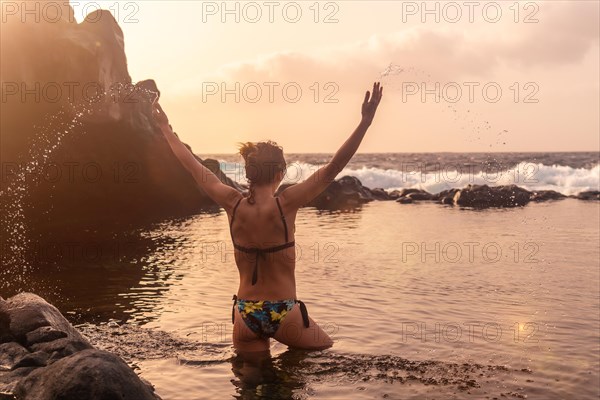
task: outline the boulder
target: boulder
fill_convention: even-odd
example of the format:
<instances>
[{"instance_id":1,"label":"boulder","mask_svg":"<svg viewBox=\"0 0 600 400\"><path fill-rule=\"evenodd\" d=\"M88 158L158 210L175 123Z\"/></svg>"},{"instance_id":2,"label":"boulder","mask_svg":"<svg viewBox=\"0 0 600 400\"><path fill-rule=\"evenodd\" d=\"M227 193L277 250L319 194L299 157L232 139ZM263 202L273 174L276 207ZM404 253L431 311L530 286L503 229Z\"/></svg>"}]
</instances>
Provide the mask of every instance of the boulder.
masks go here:
<instances>
[{"instance_id":1,"label":"boulder","mask_svg":"<svg viewBox=\"0 0 600 400\"><path fill-rule=\"evenodd\" d=\"M445 190L435 195L434 196L434 200L442 204L449 205L454 205L454 198L455 194L461 189L457 189L453 188L454 189Z\"/></svg>"},{"instance_id":2,"label":"boulder","mask_svg":"<svg viewBox=\"0 0 600 400\"><path fill-rule=\"evenodd\" d=\"M558 200L566 198L566 196L558 192L551 190L538 190L540 191L535 191L531 193L530 200L536 202L541 202L551 200Z\"/></svg>"},{"instance_id":3,"label":"boulder","mask_svg":"<svg viewBox=\"0 0 600 400\"><path fill-rule=\"evenodd\" d=\"M6 321L0 327L4 338L13 340L0 344L0 398L29 400L60 399L85 399L89 400L122 399L142 400L159 398L154 392L152 386L146 383L133 372L122 359L113 354L95 349L64 317L55 307L36 295L29 293L22 293L6 300L0 299L0 321Z\"/></svg>"},{"instance_id":4,"label":"boulder","mask_svg":"<svg viewBox=\"0 0 600 400\"><path fill-rule=\"evenodd\" d=\"M531 196L531 192L517 186L513 185L490 187L486 185L468 185L467 187L456 192L454 196L454 204L462 207L477 208L483 208L496 207L498 208L523 206L529 203Z\"/></svg>"},{"instance_id":5,"label":"boulder","mask_svg":"<svg viewBox=\"0 0 600 400\"><path fill-rule=\"evenodd\" d=\"M17 384L14 392L19 399L26 400L84 399L93 399L154 400L158 398L154 393L127 365L122 359L110 353L94 349L88 349L62 359L45 368L39 368L33 371Z\"/></svg>"},{"instance_id":6,"label":"boulder","mask_svg":"<svg viewBox=\"0 0 600 400\"><path fill-rule=\"evenodd\" d=\"M582 200L600 200L600 191L584 191L574 196L574 198Z\"/></svg>"},{"instance_id":7,"label":"boulder","mask_svg":"<svg viewBox=\"0 0 600 400\"><path fill-rule=\"evenodd\" d=\"M373 188L375 189L370 189L371 193L372 197L373 195L374 200L392 200L396 198L391 196L382 188Z\"/></svg>"},{"instance_id":8,"label":"boulder","mask_svg":"<svg viewBox=\"0 0 600 400\"><path fill-rule=\"evenodd\" d=\"M7 300L8 307L7 314L10 321L10 329L11 335L15 337L19 343L27 347L36 346L40 346L40 340L43 330L37 329L44 327L48 333L50 331L61 332L50 334L61 341L64 337L64 347L75 344L76 346L84 348L91 348L91 346L85 338L78 332L73 327L62 315L58 309L37 295L30 293L21 293ZM54 342L45 340L46 344ZM32 339L32 343L27 341Z\"/></svg>"},{"instance_id":9,"label":"boulder","mask_svg":"<svg viewBox=\"0 0 600 400\"><path fill-rule=\"evenodd\" d=\"M345 176L330 183L325 190L304 206L319 208L317 209L336 210L351 209L359 207L363 204L375 200L386 200L391 199L383 189L370 189L362 185L361 181L357 178L352 176ZM289 187L294 185L294 183L287 183L279 186L274 195L278 195Z\"/></svg>"},{"instance_id":10,"label":"boulder","mask_svg":"<svg viewBox=\"0 0 600 400\"><path fill-rule=\"evenodd\" d=\"M107 230L114 225L140 226L166 218L186 216L216 206L174 155L152 115L152 102L161 96L154 80L142 80L135 85L128 71L124 34L109 10L96 10L79 23L74 20L72 8L66 3L56 21L51 18L34 19L8 15L1 25L0 44L2 51L0 62L3 97L0 113L0 158L2 162L2 194L0 198L0 235L3 239L2 265L10 267L14 259L23 260L32 252L25 249L14 255L11 251L33 241L42 245L52 242L58 232L64 241L78 239L79 231L90 227ZM241 189L222 173L217 173L219 179L237 189ZM214 162L196 158L216 172ZM0 291L6 284L0 278Z\"/></svg>"}]
</instances>

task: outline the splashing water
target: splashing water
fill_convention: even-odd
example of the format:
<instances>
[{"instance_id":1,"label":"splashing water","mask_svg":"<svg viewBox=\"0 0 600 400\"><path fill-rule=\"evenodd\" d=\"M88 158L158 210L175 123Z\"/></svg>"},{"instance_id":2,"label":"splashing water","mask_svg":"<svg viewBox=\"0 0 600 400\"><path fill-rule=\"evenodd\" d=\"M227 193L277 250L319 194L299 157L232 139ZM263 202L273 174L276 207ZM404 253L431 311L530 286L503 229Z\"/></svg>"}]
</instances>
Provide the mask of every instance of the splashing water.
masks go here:
<instances>
[{"instance_id":1,"label":"splashing water","mask_svg":"<svg viewBox=\"0 0 600 400\"><path fill-rule=\"evenodd\" d=\"M5 210L0 217L0 222L3 226L8 227L8 235L3 241L3 246L1 255L3 267L0 275L13 275L13 281L24 286L27 282L27 277L32 269L29 261L32 245L30 230L26 222L26 210L33 206L28 200L27 188L32 186L41 178L41 173L48 164L52 155L61 144L64 138L82 126L81 121L83 111L75 112L73 118L67 121L60 120L65 116L65 112L62 110L57 113L48 117L48 123L44 126L33 126L36 133L29 146L28 155L29 161L20 167L14 178L6 188L0 192L0 197L6 198Z\"/></svg>"},{"instance_id":2,"label":"splashing water","mask_svg":"<svg viewBox=\"0 0 600 400\"><path fill-rule=\"evenodd\" d=\"M7 237L2 239L2 246L0 250L0 259L2 266L0 273L0 289L12 282L17 290L27 287L29 274L34 270L30 262L34 243L32 243L32 230L27 226L26 211L35 205L29 201L27 190L44 178L43 173L49 165L55 152L64 142L66 137L72 137L75 133L85 135L84 122L85 116L93 115L96 111L98 98L113 98L109 91L105 91L96 98L77 104L71 104L72 110L67 113L64 109L46 117L46 122L41 126L33 125L34 136L28 144L27 161L20 165L11 182L0 193L4 209L0 216L0 224L7 228ZM156 93L149 89L136 86L118 84L119 90L133 88L137 98L156 99ZM52 202L50 208L44 212L48 214L52 209ZM2 278L4 276L11 276L10 280ZM54 182L50 190L57 186ZM126 98L131 101L131 96Z\"/></svg>"},{"instance_id":3,"label":"splashing water","mask_svg":"<svg viewBox=\"0 0 600 400\"><path fill-rule=\"evenodd\" d=\"M465 132L466 136L465 141L470 143L475 142L490 141L486 147L505 146L508 140L506 137L509 132L507 129L496 130L489 121L481 114L471 109L464 110L459 107L459 103L454 103L446 104L447 102L442 96L440 90L433 93L428 92L427 95L435 94L435 103L440 105L441 108L440 113L450 113L453 121L460 126L460 130ZM385 83L385 86L393 89L404 90L402 85L404 81L399 79L400 75L419 79L419 84L436 83L431 74L422 69L390 63L379 75L379 79ZM492 137L494 131L497 131L496 135ZM437 79L437 83L442 82Z\"/></svg>"}]
</instances>

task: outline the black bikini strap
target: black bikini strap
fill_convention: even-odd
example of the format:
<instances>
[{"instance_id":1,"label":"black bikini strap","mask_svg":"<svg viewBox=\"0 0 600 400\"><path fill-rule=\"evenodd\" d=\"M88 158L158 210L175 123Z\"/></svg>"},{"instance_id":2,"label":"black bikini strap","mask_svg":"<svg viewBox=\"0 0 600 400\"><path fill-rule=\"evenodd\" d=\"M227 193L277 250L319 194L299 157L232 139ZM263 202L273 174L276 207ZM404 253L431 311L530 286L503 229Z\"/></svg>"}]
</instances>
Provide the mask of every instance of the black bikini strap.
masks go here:
<instances>
[{"instance_id":1,"label":"black bikini strap","mask_svg":"<svg viewBox=\"0 0 600 400\"><path fill-rule=\"evenodd\" d=\"M295 301L299 304L302 317L304 325L308 329L310 325L309 321L307 309L304 303L305 302L299 301L301 300L297 300Z\"/></svg>"},{"instance_id":2,"label":"black bikini strap","mask_svg":"<svg viewBox=\"0 0 600 400\"><path fill-rule=\"evenodd\" d=\"M230 224L230 234L233 239L232 230L232 226L235 218L235 214L238 207L243 197L244 196L241 196L236 203L234 207L232 212L232 216Z\"/></svg>"},{"instance_id":3,"label":"black bikini strap","mask_svg":"<svg viewBox=\"0 0 600 400\"><path fill-rule=\"evenodd\" d=\"M232 300L233 300L232 313L232 324L234 323L235 311L235 306L237 302L237 295L234 294Z\"/></svg>"},{"instance_id":4,"label":"black bikini strap","mask_svg":"<svg viewBox=\"0 0 600 400\"><path fill-rule=\"evenodd\" d=\"M278 196L274 197L276 198L277 206L278 206L281 217L281 218L283 222L285 233L285 241L287 244L288 240L288 236L287 225L285 217L283 213L282 208L279 201L279 197Z\"/></svg>"}]
</instances>

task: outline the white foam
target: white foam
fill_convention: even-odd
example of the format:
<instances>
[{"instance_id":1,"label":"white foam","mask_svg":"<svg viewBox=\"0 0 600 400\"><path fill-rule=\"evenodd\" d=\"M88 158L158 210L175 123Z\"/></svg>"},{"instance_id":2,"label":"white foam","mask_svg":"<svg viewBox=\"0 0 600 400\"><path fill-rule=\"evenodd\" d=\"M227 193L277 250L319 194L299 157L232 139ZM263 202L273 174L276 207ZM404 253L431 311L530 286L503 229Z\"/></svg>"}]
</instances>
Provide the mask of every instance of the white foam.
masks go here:
<instances>
[{"instance_id":1,"label":"white foam","mask_svg":"<svg viewBox=\"0 0 600 400\"><path fill-rule=\"evenodd\" d=\"M592 168L576 168L558 165L545 165L540 163L522 162L514 167L507 170L489 169L477 172L467 168L458 171L456 167L443 168L439 171L427 173L404 167L404 171L395 169L384 169L372 167L364 167L356 169L344 168L337 178L347 175L356 176L364 186L371 188L381 188L389 190L408 188L417 188L433 193L454 188L462 188L469 184L485 184L492 186L514 184L531 191L540 190L553 190L566 195L572 195L591 190L600 190L600 163ZM319 168L319 166L301 162L289 163L283 183L292 183L302 181ZM231 179L241 183L247 183L244 174L243 164L221 161L221 167Z\"/></svg>"}]
</instances>

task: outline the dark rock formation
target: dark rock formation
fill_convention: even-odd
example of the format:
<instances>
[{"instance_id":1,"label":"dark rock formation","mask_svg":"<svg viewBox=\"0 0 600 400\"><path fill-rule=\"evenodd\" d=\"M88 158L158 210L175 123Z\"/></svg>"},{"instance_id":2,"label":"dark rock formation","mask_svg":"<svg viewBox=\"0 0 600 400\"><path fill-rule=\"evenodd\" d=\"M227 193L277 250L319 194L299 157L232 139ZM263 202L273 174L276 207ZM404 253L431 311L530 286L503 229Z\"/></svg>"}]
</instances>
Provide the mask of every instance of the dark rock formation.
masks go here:
<instances>
[{"instance_id":1,"label":"dark rock formation","mask_svg":"<svg viewBox=\"0 0 600 400\"><path fill-rule=\"evenodd\" d=\"M530 199L531 201L538 202L546 201L551 200L558 200L566 198L566 196L558 192L551 190L539 190L541 191L537 191L531 192Z\"/></svg>"},{"instance_id":2,"label":"dark rock formation","mask_svg":"<svg viewBox=\"0 0 600 400\"><path fill-rule=\"evenodd\" d=\"M411 188L400 191L396 201L402 204L410 204L416 201L435 201L442 204L451 205L457 205L461 207L476 208L503 207L512 207L523 206L531 201L538 202L553 200L560 200L568 197L553 190L543 190L532 192L514 185L490 187L486 185L469 185L462 189L453 189L445 190L436 194L431 194L425 191L419 189Z\"/></svg>"},{"instance_id":3,"label":"dark rock formation","mask_svg":"<svg viewBox=\"0 0 600 400\"><path fill-rule=\"evenodd\" d=\"M345 176L330 183L328 187L320 194L304 206L327 210L338 210L351 209L359 207L363 204L375 200L390 200L394 198L381 188L371 189L362 185L361 181L357 178L352 176ZM277 195L293 184L282 184L275 193Z\"/></svg>"},{"instance_id":4,"label":"dark rock formation","mask_svg":"<svg viewBox=\"0 0 600 400\"><path fill-rule=\"evenodd\" d=\"M541 190L532 192L515 185L511 185L491 187L486 185L469 185L462 189L454 188L433 194L421 189L413 188L407 188L388 192L380 188L370 189L362 185L357 178L350 176L346 176L332 182L325 191L306 205L322 209L350 209L373 200L394 200L401 204L410 204L422 201L433 201L441 204L452 205L469 208L510 207L524 206L531 201L538 202L563 199L568 197L553 190ZM587 200L600 199L600 192L584 192L579 195L570 197ZM293 184L285 184L280 186L276 194L280 193Z\"/></svg>"},{"instance_id":5,"label":"dark rock formation","mask_svg":"<svg viewBox=\"0 0 600 400\"><path fill-rule=\"evenodd\" d=\"M571 197L582 200L600 200L600 191L585 191L587 192L582 192L577 195Z\"/></svg>"},{"instance_id":6,"label":"dark rock formation","mask_svg":"<svg viewBox=\"0 0 600 400\"><path fill-rule=\"evenodd\" d=\"M496 207L512 207L523 206L529 203L531 194L532 193L515 185L500 186L494 187L490 187L486 185L469 185L455 193L454 200L455 205L463 207L481 208Z\"/></svg>"},{"instance_id":7,"label":"dark rock formation","mask_svg":"<svg viewBox=\"0 0 600 400\"><path fill-rule=\"evenodd\" d=\"M39 19L8 15L1 25L0 46L2 50L0 61L3 100L0 110L0 157L2 161L2 194L0 198L0 236L5 239L14 226L23 226L29 236L39 242L46 241L56 229L71 233L76 238L80 228L104 229L109 224L139 224L160 220L167 217L189 215L215 205L199 187L173 154L152 116L151 102L161 94L153 80L147 80L133 84L127 68L123 33L109 11L97 10L79 24L72 18L73 12L68 4L56 19L51 16ZM222 181L236 188L241 188L219 171L215 160L199 160L217 173Z\"/></svg>"},{"instance_id":8,"label":"dark rock formation","mask_svg":"<svg viewBox=\"0 0 600 400\"><path fill-rule=\"evenodd\" d=\"M95 349L62 315L56 308L34 294L23 293L6 300L0 298L0 334L4 342L0 344L0 398L10 398L14 395L17 399L30 400L73 399L109 399L154 400L159 398L154 392L152 387L137 376L122 359L110 353Z\"/></svg>"},{"instance_id":9,"label":"dark rock formation","mask_svg":"<svg viewBox=\"0 0 600 400\"><path fill-rule=\"evenodd\" d=\"M389 194L382 188L373 188L375 189L370 189L371 193L371 194L375 200L391 200L396 198L393 195Z\"/></svg>"},{"instance_id":10,"label":"dark rock formation","mask_svg":"<svg viewBox=\"0 0 600 400\"><path fill-rule=\"evenodd\" d=\"M461 189L448 189L450 190L445 190L435 195L435 198L439 203L447 205L454 205L454 200L455 194Z\"/></svg>"},{"instance_id":11,"label":"dark rock formation","mask_svg":"<svg viewBox=\"0 0 600 400\"><path fill-rule=\"evenodd\" d=\"M152 389L139 378L125 363L122 359L108 352L92 349L88 349L79 352L69 357L63 358L44 368L37 368L20 381L14 390L18 399L52 400L57 398L74 399L158 399Z\"/></svg>"}]
</instances>

